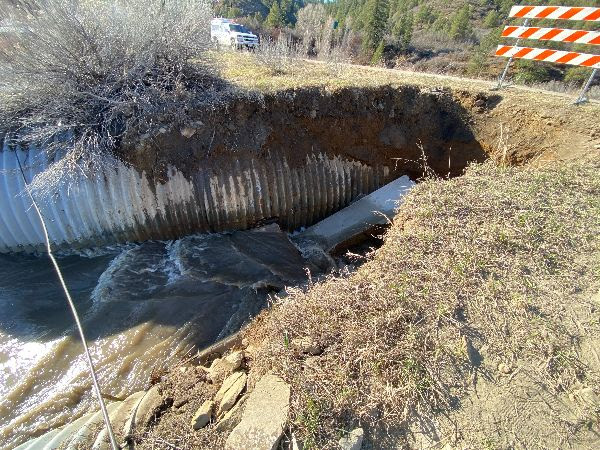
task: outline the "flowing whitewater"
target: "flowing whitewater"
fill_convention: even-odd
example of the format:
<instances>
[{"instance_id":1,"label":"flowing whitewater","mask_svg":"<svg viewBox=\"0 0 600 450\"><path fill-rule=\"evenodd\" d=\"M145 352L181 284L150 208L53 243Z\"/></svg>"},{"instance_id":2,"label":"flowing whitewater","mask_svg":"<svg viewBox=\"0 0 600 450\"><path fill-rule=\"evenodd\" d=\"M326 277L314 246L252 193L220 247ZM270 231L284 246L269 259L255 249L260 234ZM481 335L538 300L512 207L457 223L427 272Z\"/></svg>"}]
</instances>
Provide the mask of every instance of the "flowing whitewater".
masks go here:
<instances>
[{"instance_id":1,"label":"flowing whitewater","mask_svg":"<svg viewBox=\"0 0 600 450\"><path fill-rule=\"evenodd\" d=\"M273 227L260 230L218 234L193 235L169 242L150 241L142 244L103 249L92 254L64 256L59 261L80 313L104 394L119 398L148 387L150 378L176 364L186 355L238 329L245 320L265 306L270 293L306 280L307 267L314 274L320 270L303 258L286 234ZM62 425L96 407L81 346L63 295L47 258L22 255L0 255L0 448L10 448L48 430Z\"/></svg>"}]
</instances>

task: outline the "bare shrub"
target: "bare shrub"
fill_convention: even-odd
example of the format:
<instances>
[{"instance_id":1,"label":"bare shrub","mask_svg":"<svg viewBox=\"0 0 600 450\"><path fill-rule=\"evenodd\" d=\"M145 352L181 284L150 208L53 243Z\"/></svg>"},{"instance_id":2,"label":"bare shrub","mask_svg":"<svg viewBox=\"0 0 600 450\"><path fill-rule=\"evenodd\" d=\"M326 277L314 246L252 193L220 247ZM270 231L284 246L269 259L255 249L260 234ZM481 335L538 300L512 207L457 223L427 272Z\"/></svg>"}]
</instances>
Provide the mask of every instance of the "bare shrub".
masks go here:
<instances>
[{"instance_id":1,"label":"bare shrub","mask_svg":"<svg viewBox=\"0 0 600 450\"><path fill-rule=\"evenodd\" d=\"M298 11L296 26L295 25L296 31L304 38L302 39L309 38L318 39L320 36L324 26L328 21L327 13L324 4L310 3Z\"/></svg>"},{"instance_id":2,"label":"bare shrub","mask_svg":"<svg viewBox=\"0 0 600 450\"><path fill-rule=\"evenodd\" d=\"M272 38L261 36L261 44L255 51L255 55L258 61L263 65L267 67L271 70L273 75L280 75L293 72L295 62L300 56L300 49L297 41L291 35L282 33L276 38Z\"/></svg>"},{"instance_id":3,"label":"bare shrub","mask_svg":"<svg viewBox=\"0 0 600 450\"><path fill-rule=\"evenodd\" d=\"M152 132L162 120L183 120L187 109L205 103L216 83L208 64L202 57L209 44L209 27L212 11L209 1L177 0L106 0L79 2L72 0L32 0L25 3L31 12L22 13L23 2L5 2L0 5L2 17L11 17L13 27L17 29L11 46L0 48L0 59L5 61L0 67L0 128L13 131L11 139L26 145L34 145L46 150L51 157L60 156L61 162L54 174L45 173L45 182L64 180L66 174L92 170L107 160L98 156L105 155L117 148L126 131L137 130L140 134Z\"/></svg>"}]
</instances>

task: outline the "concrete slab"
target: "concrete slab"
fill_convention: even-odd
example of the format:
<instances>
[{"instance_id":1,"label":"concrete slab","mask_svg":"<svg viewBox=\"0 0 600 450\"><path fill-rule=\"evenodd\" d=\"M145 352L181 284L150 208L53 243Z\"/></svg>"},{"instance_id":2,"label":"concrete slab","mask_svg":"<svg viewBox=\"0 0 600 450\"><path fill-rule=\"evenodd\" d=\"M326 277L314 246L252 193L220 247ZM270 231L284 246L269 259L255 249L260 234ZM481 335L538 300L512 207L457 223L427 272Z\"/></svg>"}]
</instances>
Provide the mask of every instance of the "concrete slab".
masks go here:
<instances>
[{"instance_id":1,"label":"concrete slab","mask_svg":"<svg viewBox=\"0 0 600 450\"><path fill-rule=\"evenodd\" d=\"M325 251L330 252L338 246L378 225L382 225L391 222L397 209L403 198L416 183L404 176L399 178L312 226L297 235L296 238L313 240L318 243Z\"/></svg>"}]
</instances>

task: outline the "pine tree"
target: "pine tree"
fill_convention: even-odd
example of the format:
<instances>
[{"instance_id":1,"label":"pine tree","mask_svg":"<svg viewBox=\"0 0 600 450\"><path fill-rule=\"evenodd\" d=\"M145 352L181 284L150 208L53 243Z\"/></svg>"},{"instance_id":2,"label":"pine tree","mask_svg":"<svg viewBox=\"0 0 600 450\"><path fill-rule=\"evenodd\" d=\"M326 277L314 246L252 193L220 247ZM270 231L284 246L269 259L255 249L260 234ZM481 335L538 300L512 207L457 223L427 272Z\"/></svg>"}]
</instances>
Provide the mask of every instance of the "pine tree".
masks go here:
<instances>
[{"instance_id":1,"label":"pine tree","mask_svg":"<svg viewBox=\"0 0 600 450\"><path fill-rule=\"evenodd\" d=\"M471 10L469 5L465 5L454 15L451 24L449 33L451 38L456 39L465 39L471 36L472 32L472 29L470 21L471 17Z\"/></svg>"},{"instance_id":2,"label":"pine tree","mask_svg":"<svg viewBox=\"0 0 600 450\"><path fill-rule=\"evenodd\" d=\"M498 12L494 10L491 10L486 16L484 20L483 26L486 28L494 28L499 25L500 20L500 16Z\"/></svg>"},{"instance_id":3,"label":"pine tree","mask_svg":"<svg viewBox=\"0 0 600 450\"><path fill-rule=\"evenodd\" d=\"M371 65L377 65L381 63L383 58L384 50L385 49L384 40L382 39L376 49L372 57L371 61Z\"/></svg>"},{"instance_id":4,"label":"pine tree","mask_svg":"<svg viewBox=\"0 0 600 450\"><path fill-rule=\"evenodd\" d=\"M283 19L285 24L290 24L295 22L295 17L294 4L293 0L280 0L280 8Z\"/></svg>"},{"instance_id":5,"label":"pine tree","mask_svg":"<svg viewBox=\"0 0 600 450\"><path fill-rule=\"evenodd\" d=\"M408 47L411 41L413 32L413 24L414 22L412 13L406 13L401 15L394 28L394 37L396 37L401 48L404 50L408 49Z\"/></svg>"},{"instance_id":6,"label":"pine tree","mask_svg":"<svg viewBox=\"0 0 600 450\"><path fill-rule=\"evenodd\" d=\"M381 42L385 34L389 12L387 0L368 0L365 6L364 13L364 26L365 38L363 42L363 48L366 50L374 50Z\"/></svg>"},{"instance_id":7,"label":"pine tree","mask_svg":"<svg viewBox=\"0 0 600 450\"><path fill-rule=\"evenodd\" d=\"M266 23L268 27L274 28L278 28L284 26L285 22L284 16L279 4L278 1L274 1L271 7L268 15L266 19Z\"/></svg>"}]
</instances>

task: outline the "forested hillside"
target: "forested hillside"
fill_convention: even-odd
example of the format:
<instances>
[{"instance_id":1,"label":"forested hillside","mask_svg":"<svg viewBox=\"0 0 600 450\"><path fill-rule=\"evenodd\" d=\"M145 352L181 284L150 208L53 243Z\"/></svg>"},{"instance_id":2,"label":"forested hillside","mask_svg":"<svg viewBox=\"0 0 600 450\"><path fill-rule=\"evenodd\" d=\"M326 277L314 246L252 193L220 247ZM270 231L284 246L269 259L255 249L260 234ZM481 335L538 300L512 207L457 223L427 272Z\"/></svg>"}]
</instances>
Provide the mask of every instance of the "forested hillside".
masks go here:
<instances>
[{"instance_id":1,"label":"forested hillside","mask_svg":"<svg viewBox=\"0 0 600 450\"><path fill-rule=\"evenodd\" d=\"M600 0L552 0L548 1L480 0L455 0L451 2L440 0L336 0L324 2L301 0L221 0L216 3L215 13L220 16L239 19L258 32L264 35L278 36L282 33L301 45L310 57L326 54L329 58L332 52L358 63L384 65L389 67L410 68L441 73L465 74L470 76L495 77L503 61L492 57L494 48L500 41L501 28L508 23L520 23L507 20L508 10L516 4L600 6ZM519 82L537 83L555 80L578 84L589 75L589 69L557 66L519 61L514 72ZM587 29L599 29L599 25L593 22L581 23L574 22L536 21L539 25ZM597 53L594 46L570 47L590 53ZM562 44L544 43L546 47L560 47ZM540 46L539 42L529 42L531 46Z\"/></svg>"}]
</instances>

